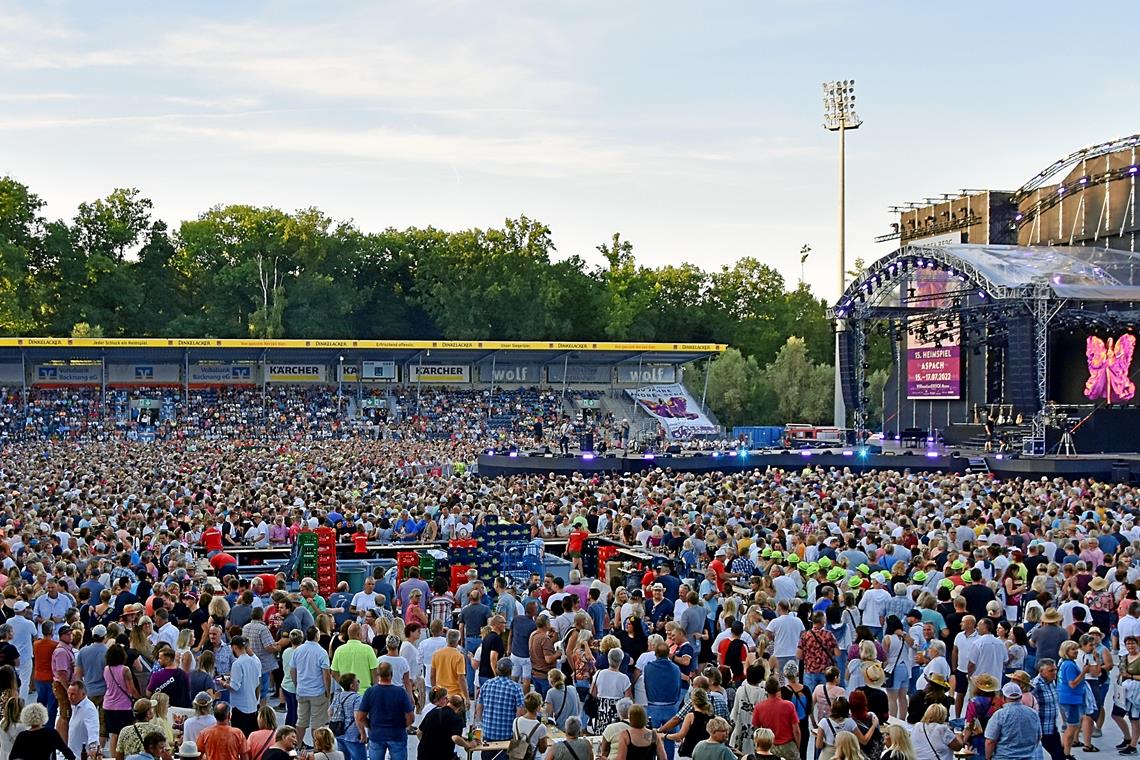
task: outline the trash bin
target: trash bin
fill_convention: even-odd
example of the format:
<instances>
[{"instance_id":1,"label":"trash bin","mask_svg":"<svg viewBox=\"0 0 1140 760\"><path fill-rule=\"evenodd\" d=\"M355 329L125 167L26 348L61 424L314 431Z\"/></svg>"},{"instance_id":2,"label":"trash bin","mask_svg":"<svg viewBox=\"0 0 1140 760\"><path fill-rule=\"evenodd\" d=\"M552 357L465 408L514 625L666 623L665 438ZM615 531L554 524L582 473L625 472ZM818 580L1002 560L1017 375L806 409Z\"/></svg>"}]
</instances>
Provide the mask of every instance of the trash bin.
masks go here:
<instances>
[{"instance_id":1,"label":"trash bin","mask_svg":"<svg viewBox=\"0 0 1140 760\"><path fill-rule=\"evenodd\" d=\"M340 560L337 564L337 571L338 581L347 581L349 587L349 591L354 594L363 590L364 581L369 575L369 570L368 563L362 560Z\"/></svg>"},{"instance_id":2,"label":"trash bin","mask_svg":"<svg viewBox=\"0 0 1140 760\"><path fill-rule=\"evenodd\" d=\"M572 567L571 562L562 558L547 554L544 559L545 572L554 576L562 579L565 583L569 584L569 573Z\"/></svg>"}]
</instances>

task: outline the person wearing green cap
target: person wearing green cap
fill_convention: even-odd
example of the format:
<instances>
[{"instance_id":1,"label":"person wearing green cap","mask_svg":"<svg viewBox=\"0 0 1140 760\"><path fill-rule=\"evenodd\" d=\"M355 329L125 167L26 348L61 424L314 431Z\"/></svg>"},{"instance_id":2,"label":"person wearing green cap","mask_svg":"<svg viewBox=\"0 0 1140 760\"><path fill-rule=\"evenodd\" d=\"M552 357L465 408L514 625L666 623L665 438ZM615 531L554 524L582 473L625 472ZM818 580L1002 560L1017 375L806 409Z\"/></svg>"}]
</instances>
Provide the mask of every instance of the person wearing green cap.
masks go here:
<instances>
[{"instance_id":1,"label":"person wearing green cap","mask_svg":"<svg viewBox=\"0 0 1140 760\"><path fill-rule=\"evenodd\" d=\"M833 582L837 582L843 579L844 573L842 569L837 567L832 567L827 574L827 580Z\"/></svg>"},{"instance_id":2,"label":"person wearing green cap","mask_svg":"<svg viewBox=\"0 0 1140 760\"><path fill-rule=\"evenodd\" d=\"M818 560L819 566L824 569L828 569L832 567L832 561L829 557L825 556L821 556Z\"/></svg>"}]
</instances>

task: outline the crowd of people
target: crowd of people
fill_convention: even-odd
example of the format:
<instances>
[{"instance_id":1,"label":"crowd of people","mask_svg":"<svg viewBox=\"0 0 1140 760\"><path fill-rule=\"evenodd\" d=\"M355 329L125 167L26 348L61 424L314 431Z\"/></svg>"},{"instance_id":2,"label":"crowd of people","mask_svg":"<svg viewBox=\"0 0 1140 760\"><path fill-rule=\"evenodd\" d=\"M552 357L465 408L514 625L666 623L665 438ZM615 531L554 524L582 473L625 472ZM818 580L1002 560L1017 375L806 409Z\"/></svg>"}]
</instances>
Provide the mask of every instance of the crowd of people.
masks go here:
<instances>
[{"instance_id":1,"label":"crowd of people","mask_svg":"<svg viewBox=\"0 0 1140 760\"><path fill-rule=\"evenodd\" d=\"M202 388L162 387L114 387L104 390L89 386L17 389L0 387L0 441L59 440L82 442L145 438L156 439L308 440L382 437L423 442L474 441L489 445L516 446L557 445L562 431L577 444L581 432L597 428L599 436L622 445L622 426L610 413L589 418L575 403L596 401L603 393L596 390L568 389L565 393L547 388L481 388L394 386L316 385L220 386Z\"/></svg>"},{"instance_id":2,"label":"crowd of people","mask_svg":"<svg viewBox=\"0 0 1140 760\"><path fill-rule=\"evenodd\" d=\"M1135 754L1140 735L1140 577L1136 492L1126 484L816 468L721 473L576 473L478 477L468 465L486 444L473 435L435 439L406 428L385 438L295 436L287 393L261 407L285 421L272 439L174 437L148 444L118 438L9 441L0 451L0 760L87 756L276 760L298 751L331 760L396 757L446 758L486 744L512 757L727 760L739 756L855 760L947 760L965 748L992 760L1061 759L1096 751L1108 726L1120 732L1119 754ZM326 525L371 542L448 541L492 523L528 524L533 542L585 533L640 549L638 565L585 577L579 540L566 545L574 567L567 578L535 574L526 582L472 572L454 591L443 575L429 583L413 572L402 583L380 569L358 590L342 585L325 599L313 579L234 573L236 547L290 546L300 531ZM320 418L328 399L303 393L303 418ZM444 404L430 399L435 419L451 420L468 401Z\"/></svg>"}]
</instances>

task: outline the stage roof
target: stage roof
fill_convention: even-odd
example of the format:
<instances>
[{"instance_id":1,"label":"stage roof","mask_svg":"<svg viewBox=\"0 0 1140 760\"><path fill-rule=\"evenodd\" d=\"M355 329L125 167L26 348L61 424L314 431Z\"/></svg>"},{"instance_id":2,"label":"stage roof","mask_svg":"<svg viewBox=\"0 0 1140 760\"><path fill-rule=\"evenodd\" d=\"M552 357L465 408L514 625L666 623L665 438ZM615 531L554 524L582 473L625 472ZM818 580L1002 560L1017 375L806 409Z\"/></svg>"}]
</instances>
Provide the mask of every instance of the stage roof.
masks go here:
<instances>
[{"instance_id":1,"label":"stage roof","mask_svg":"<svg viewBox=\"0 0 1140 760\"><path fill-rule=\"evenodd\" d=\"M978 276L983 287L1026 291L1043 286L1049 287L1057 297L1097 301L1140 301L1140 255L1130 251L1088 247L981 245L958 244L926 246L920 242L909 245L886 257L892 259L907 255L928 255L958 266Z\"/></svg>"},{"instance_id":2,"label":"stage roof","mask_svg":"<svg viewBox=\"0 0 1140 760\"><path fill-rule=\"evenodd\" d=\"M501 363L548 363L568 361L573 364L611 365L626 362L681 364L723 352L727 346L714 343L654 343L513 341L374 340L283 339L279 340L192 338L58 338L18 337L0 339L0 357L28 356L35 359L94 359L105 355L119 360L191 357L202 360L259 360L267 353L275 361L321 361L336 363L341 356L346 360L391 360L403 364L419 361L466 363L490 362L494 356Z\"/></svg>"}]
</instances>

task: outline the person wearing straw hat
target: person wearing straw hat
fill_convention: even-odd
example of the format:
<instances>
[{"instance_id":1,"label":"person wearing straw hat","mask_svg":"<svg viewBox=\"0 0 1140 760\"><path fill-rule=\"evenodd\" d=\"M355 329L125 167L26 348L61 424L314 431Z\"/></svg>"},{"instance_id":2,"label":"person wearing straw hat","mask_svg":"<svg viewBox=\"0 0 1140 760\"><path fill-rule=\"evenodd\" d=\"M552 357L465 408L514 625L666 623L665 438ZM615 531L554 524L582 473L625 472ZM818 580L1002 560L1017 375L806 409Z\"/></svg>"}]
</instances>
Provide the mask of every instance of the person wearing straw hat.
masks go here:
<instances>
[{"instance_id":1,"label":"person wearing straw hat","mask_svg":"<svg viewBox=\"0 0 1140 760\"><path fill-rule=\"evenodd\" d=\"M925 677L924 688L910 696L907 707L906 721L910 724L918 723L930 704L941 704L948 709L953 705L953 701L949 694L950 688L950 682L946 675L939 672L932 672Z\"/></svg>"},{"instance_id":2,"label":"person wearing straw hat","mask_svg":"<svg viewBox=\"0 0 1140 760\"><path fill-rule=\"evenodd\" d=\"M1061 644L1068 639L1068 634L1059 626L1063 619L1061 613L1056 609L1051 607L1043 613L1040 625L1036 626L1029 634L1029 641L1037 649L1037 658L1057 661Z\"/></svg>"},{"instance_id":3,"label":"person wearing straw hat","mask_svg":"<svg viewBox=\"0 0 1140 760\"><path fill-rule=\"evenodd\" d=\"M974 695L967 704L964 716L965 721L964 736L978 755L982 756L985 750L985 731L992 717L1001 705L995 697L999 687L999 679L988 673L982 673L972 679Z\"/></svg>"},{"instance_id":4,"label":"person wearing straw hat","mask_svg":"<svg viewBox=\"0 0 1140 760\"><path fill-rule=\"evenodd\" d=\"M864 685L858 688L866 694L868 710L878 716L881 723L887 723L890 717L889 699L887 693L883 688L886 676L883 666L877 660L862 666L862 674Z\"/></svg>"},{"instance_id":5,"label":"person wearing straw hat","mask_svg":"<svg viewBox=\"0 0 1140 760\"><path fill-rule=\"evenodd\" d=\"M201 757L201 753L193 742L187 741L181 744L175 757L181 760L196 760Z\"/></svg>"}]
</instances>

